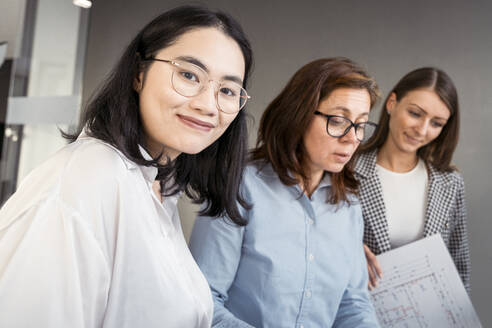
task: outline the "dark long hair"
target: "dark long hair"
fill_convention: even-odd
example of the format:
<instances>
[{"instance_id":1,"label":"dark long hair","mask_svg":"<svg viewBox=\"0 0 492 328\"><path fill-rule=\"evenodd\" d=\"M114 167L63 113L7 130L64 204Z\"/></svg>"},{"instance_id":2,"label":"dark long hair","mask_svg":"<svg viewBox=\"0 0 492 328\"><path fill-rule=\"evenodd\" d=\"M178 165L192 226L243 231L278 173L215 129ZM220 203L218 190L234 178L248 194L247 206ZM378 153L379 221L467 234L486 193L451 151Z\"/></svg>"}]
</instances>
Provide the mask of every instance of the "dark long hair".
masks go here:
<instances>
[{"instance_id":1,"label":"dark long hair","mask_svg":"<svg viewBox=\"0 0 492 328\"><path fill-rule=\"evenodd\" d=\"M343 88L364 89L368 91L371 101L371 109L378 98L379 92L375 81L360 67L354 62L346 58L328 58L314 61L304 66L298 70L278 96L270 103L261 118L256 148L251 151L251 160L262 160L270 163L285 185L293 185L302 182L304 186L309 185L309 172L306 163L308 156L303 142L304 136L322 100L329 96L335 89ZM353 160L351 159L344 167L341 172L332 174L332 191L330 201L335 204L341 201L348 201L347 192L357 193L358 183L353 174ZM297 176L303 181L298 181Z\"/></svg>"},{"instance_id":2,"label":"dark long hair","mask_svg":"<svg viewBox=\"0 0 492 328\"><path fill-rule=\"evenodd\" d=\"M428 144L418 149L417 155L427 163L431 163L438 171L451 171L455 169L451 164L452 157L457 145L459 137L459 105L457 92L454 84L450 77L443 71L437 68L431 67L425 67L411 71L402 78L389 93L383 105L376 134L365 144L360 148L359 152L370 152L383 146L387 139L389 132L389 116L386 109L386 104L391 94L395 93L397 101L400 101L405 95L411 91L419 89L428 89L433 90L444 103L449 110L451 115L438 137Z\"/></svg>"},{"instance_id":3,"label":"dark long hair","mask_svg":"<svg viewBox=\"0 0 492 328\"><path fill-rule=\"evenodd\" d=\"M238 225L246 224L238 209L238 203L247 209L248 205L240 195L239 188L247 152L247 135L246 114L243 108L221 137L199 154L182 154L166 165L160 165L158 159L149 161L144 159L139 150L139 144L144 146L144 135L139 110L138 94L134 89L134 81L140 72L145 72L150 64L146 59L152 57L162 49L168 47L182 35L193 29L205 27L215 27L236 41L244 55L245 67L243 87L246 87L252 64L252 52L250 44L238 22L224 12L214 11L198 6L181 6L166 12L157 17L144 27L127 47L119 61L100 89L91 100L85 109L76 133L63 135L73 142L84 128L89 135L112 145L137 164L158 167L158 178L164 186L170 181L175 182L163 192L168 196L183 191L196 203L207 202L200 214L214 217L226 214Z\"/></svg>"}]
</instances>

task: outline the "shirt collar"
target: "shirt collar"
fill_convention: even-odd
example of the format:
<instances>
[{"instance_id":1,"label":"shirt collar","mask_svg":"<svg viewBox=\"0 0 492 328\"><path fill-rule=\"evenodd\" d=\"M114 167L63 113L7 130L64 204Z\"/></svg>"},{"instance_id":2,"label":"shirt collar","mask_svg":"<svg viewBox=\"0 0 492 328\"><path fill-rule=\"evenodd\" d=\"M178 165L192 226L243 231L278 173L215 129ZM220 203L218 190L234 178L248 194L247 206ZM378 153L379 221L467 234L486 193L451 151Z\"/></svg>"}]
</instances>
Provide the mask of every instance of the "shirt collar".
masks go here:
<instances>
[{"instance_id":1,"label":"shirt collar","mask_svg":"<svg viewBox=\"0 0 492 328\"><path fill-rule=\"evenodd\" d=\"M153 183L157 177L158 171L156 167L152 166L147 166L139 165L134 162L126 157L120 150L110 144L99 139L96 139L100 142L101 142L115 150L122 159L126 166L128 170L140 168L144 177L148 182ZM142 156L145 160L152 160L152 158L148 152L139 144L139 149ZM95 139L87 134L85 127L84 129L80 134L76 140L82 140L92 138L90 139Z\"/></svg>"},{"instance_id":2,"label":"shirt collar","mask_svg":"<svg viewBox=\"0 0 492 328\"><path fill-rule=\"evenodd\" d=\"M260 163L258 169L258 174L259 174L263 176L272 178L273 177L278 178L278 174L275 171L270 163L264 164L266 163ZM321 180L319 184L316 189L318 189L331 186L331 175L329 172L325 171ZM289 172L289 176L293 177L293 173Z\"/></svg>"},{"instance_id":3,"label":"shirt collar","mask_svg":"<svg viewBox=\"0 0 492 328\"><path fill-rule=\"evenodd\" d=\"M158 173L158 169L156 167L152 166L139 166L146 180L152 183L154 182L156 178ZM147 151L140 145L139 144L139 149L144 159L149 161L153 160L153 159Z\"/></svg>"},{"instance_id":4,"label":"shirt collar","mask_svg":"<svg viewBox=\"0 0 492 328\"><path fill-rule=\"evenodd\" d=\"M331 186L332 185L331 180L331 173L325 171L321 180L317 188L318 189Z\"/></svg>"}]
</instances>

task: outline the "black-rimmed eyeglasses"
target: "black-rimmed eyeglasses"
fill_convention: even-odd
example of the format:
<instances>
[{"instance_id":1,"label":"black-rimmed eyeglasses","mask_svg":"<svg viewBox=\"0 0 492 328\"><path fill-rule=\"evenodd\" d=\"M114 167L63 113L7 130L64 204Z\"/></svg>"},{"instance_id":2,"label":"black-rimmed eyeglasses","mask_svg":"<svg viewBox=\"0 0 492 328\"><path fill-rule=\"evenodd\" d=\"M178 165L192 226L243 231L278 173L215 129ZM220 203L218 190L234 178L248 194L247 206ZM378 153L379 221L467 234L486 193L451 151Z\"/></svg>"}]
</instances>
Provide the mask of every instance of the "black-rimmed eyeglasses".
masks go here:
<instances>
[{"instance_id":1,"label":"black-rimmed eyeglasses","mask_svg":"<svg viewBox=\"0 0 492 328\"><path fill-rule=\"evenodd\" d=\"M175 91L179 94L186 97L191 97L201 94L207 87L209 82L213 82L218 86L215 92L217 108L223 112L231 114L236 113L242 109L250 97L242 86L236 82L227 80L221 81L211 80L207 72L197 65L181 60L169 60L153 58L149 58L144 61L155 61L167 63L173 67L173 71L171 79L172 85Z\"/></svg>"},{"instance_id":2,"label":"black-rimmed eyeglasses","mask_svg":"<svg viewBox=\"0 0 492 328\"><path fill-rule=\"evenodd\" d=\"M377 128L377 124L372 122L366 122L354 123L349 119L345 117L336 115L330 115L315 111L315 114L318 115L323 116L327 118L326 130L329 135L336 138L340 138L344 136L349 132L353 126L355 130L356 137L360 142L364 142L372 137Z\"/></svg>"}]
</instances>

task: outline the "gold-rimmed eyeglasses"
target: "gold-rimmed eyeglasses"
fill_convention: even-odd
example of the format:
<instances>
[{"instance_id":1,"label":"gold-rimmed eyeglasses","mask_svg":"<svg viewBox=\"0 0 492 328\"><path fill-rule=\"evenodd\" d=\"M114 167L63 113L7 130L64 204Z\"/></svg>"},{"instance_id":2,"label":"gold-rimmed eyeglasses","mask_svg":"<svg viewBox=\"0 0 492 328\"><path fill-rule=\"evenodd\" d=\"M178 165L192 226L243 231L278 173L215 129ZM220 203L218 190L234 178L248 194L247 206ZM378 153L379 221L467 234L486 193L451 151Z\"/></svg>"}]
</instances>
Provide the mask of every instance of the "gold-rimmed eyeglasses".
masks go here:
<instances>
[{"instance_id":1,"label":"gold-rimmed eyeglasses","mask_svg":"<svg viewBox=\"0 0 492 328\"><path fill-rule=\"evenodd\" d=\"M173 68L171 80L173 88L178 94L187 97L192 97L200 94L205 90L210 82L214 82L217 86L215 93L217 108L225 113L232 114L239 112L243 108L250 97L242 86L236 82L227 80L217 81L210 79L208 73L200 67L192 63L180 60L169 60L154 58L149 58L145 61L156 61L170 64Z\"/></svg>"}]
</instances>

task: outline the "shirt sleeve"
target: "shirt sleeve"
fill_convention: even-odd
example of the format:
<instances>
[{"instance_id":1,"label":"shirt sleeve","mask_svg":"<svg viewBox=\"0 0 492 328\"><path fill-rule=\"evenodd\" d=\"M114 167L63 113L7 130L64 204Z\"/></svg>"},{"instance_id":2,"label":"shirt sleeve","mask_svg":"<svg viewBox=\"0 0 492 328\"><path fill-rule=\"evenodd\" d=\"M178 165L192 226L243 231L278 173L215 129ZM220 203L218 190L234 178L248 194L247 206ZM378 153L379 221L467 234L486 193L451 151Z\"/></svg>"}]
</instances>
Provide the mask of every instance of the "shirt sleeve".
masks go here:
<instances>
[{"instance_id":1,"label":"shirt sleeve","mask_svg":"<svg viewBox=\"0 0 492 328\"><path fill-rule=\"evenodd\" d=\"M363 249L363 228L362 213L360 217L358 231L358 237L354 247L354 258L352 274L339 306L333 326L339 328L349 328L356 327L361 328L380 327L368 292L368 279L367 264Z\"/></svg>"},{"instance_id":2,"label":"shirt sleeve","mask_svg":"<svg viewBox=\"0 0 492 328\"><path fill-rule=\"evenodd\" d=\"M470 292L470 269L471 265L470 260L469 247L467 231L467 212L465 198L464 179L460 176L455 208L453 217L451 218L451 222L455 222L454 228L450 235L449 244L449 248L450 254L454 261L461 278L467 291Z\"/></svg>"},{"instance_id":3,"label":"shirt sleeve","mask_svg":"<svg viewBox=\"0 0 492 328\"><path fill-rule=\"evenodd\" d=\"M235 278L241 257L241 251L244 231L245 227L240 227L225 218L198 217L195 222L190 239L190 249L198 265L205 276L210 286L214 303L214 311L212 327L219 328L227 328L231 327L244 328L248 328L252 326L234 316L224 305L228 298L228 291Z\"/></svg>"},{"instance_id":4,"label":"shirt sleeve","mask_svg":"<svg viewBox=\"0 0 492 328\"><path fill-rule=\"evenodd\" d=\"M0 327L72 327L77 328L102 326L109 288L110 274L107 262L95 238L78 213L54 198L37 204L14 216L6 210L0 211L0 310Z\"/></svg>"}]
</instances>

